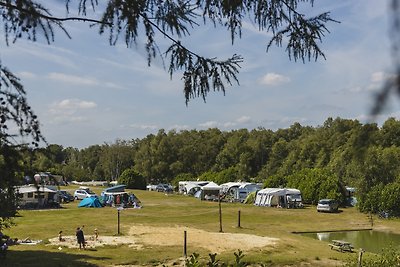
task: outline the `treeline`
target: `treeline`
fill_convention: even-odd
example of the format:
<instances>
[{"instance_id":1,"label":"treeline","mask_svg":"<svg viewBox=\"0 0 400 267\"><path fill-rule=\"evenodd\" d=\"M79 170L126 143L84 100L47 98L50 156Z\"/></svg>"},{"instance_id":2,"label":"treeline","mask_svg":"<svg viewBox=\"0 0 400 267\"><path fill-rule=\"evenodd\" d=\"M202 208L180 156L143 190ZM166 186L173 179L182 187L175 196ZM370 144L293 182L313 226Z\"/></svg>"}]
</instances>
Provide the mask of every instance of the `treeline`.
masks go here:
<instances>
[{"instance_id":1,"label":"treeline","mask_svg":"<svg viewBox=\"0 0 400 267\"><path fill-rule=\"evenodd\" d=\"M174 131L159 130L157 134L151 134L142 139L126 140L119 140L111 144L94 145L84 149L68 148L53 144L47 147L24 152L24 162L25 174L33 175L36 171L48 171L55 174L62 174L69 180L118 180L124 171L128 170L143 178L148 183L176 183L180 180L197 179L214 181L218 183L241 180L246 181L261 182L270 187L286 186L300 189L306 202L315 203L318 199L327 197L344 200L344 185L357 188L357 195L360 211L388 211L394 215L400 215L400 121L390 117L380 128L375 124L363 124L356 120L328 118L323 125L317 127L303 126L297 122L288 128L275 131L262 128L251 130L244 129L225 132L218 129Z\"/></svg>"}]
</instances>

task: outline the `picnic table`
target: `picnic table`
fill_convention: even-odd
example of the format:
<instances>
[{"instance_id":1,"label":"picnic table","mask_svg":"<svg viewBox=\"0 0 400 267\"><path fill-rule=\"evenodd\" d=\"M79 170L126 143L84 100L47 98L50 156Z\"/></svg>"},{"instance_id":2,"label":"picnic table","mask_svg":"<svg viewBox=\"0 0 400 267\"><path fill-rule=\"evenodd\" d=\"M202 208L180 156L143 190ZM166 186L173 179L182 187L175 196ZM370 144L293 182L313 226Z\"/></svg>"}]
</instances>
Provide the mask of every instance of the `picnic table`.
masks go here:
<instances>
[{"instance_id":1,"label":"picnic table","mask_svg":"<svg viewBox=\"0 0 400 267\"><path fill-rule=\"evenodd\" d=\"M331 249L335 249L340 251L342 252L349 251L347 252L352 252L354 248L351 243L347 242L348 241L338 240L332 240L332 243L330 244L329 245Z\"/></svg>"}]
</instances>

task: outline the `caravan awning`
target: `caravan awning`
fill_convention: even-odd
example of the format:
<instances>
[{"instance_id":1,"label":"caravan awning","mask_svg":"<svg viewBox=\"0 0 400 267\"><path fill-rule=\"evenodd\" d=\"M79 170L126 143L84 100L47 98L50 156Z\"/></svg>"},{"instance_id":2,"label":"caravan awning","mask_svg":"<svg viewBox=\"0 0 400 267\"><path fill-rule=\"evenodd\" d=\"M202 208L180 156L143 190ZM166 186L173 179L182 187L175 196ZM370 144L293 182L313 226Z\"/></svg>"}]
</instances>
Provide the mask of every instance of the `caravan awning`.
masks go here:
<instances>
[{"instance_id":1,"label":"caravan awning","mask_svg":"<svg viewBox=\"0 0 400 267\"><path fill-rule=\"evenodd\" d=\"M22 186L24 187L20 187L16 188L16 191L21 194L27 193L31 193L38 192L38 191L43 193L44 192L51 193L55 193L58 191L50 189L46 187L40 186L42 187L37 188L36 186Z\"/></svg>"},{"instance_id":2,"label":"caravan awning","mask_svg":"<svg viewBox=\"0 0 400 267\"><path fill-rule=\"evenodd\" d=\"M211 182L206 185L202 187L201 187L203 191L206 190L221 190L221 186L220 186L217 184L213 182Z\"/></svg>"}]
</instances>

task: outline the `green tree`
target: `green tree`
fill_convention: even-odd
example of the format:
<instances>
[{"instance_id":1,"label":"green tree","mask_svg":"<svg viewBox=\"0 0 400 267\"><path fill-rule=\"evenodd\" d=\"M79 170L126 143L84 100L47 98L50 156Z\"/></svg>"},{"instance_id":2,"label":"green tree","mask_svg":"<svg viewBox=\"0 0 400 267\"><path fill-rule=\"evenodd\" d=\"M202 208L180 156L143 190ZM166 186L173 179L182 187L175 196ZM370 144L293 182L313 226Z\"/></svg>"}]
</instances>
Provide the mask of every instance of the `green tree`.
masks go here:
<instances>
[{"instance_id":1,"label":"green tree","mask_svg":"<svg viewBox=\"0 0 400 267\"><path fill-rule=\"evenodd\" d=\"M12 219L17 213L18 200L14 190L14 186L19 184L20 179L22 178L21 175L19 163L21 158L19 152L14 148L3 144L0 148L0 174L3 176L0 180L0 231L4 228L6 228L12 225Z\"/></svg>"},{"instance_id":2,"label":"green tree","mask_svg":"<svg viewBox=\"0 0 400 267\"><path fill-rule=\"evenodd\" d=\"M136 151L135 145L130 142L123 140L116 140L115 143L108 144L104 144L102 148L102 152L99 157L99 161L96 165L100 164L105 176L104 178L108 181L118 180L117 179L125 169L131 168L134 164L135 151Z\"/></svg>"},{"instance_id":3,"label":"green tree","mask_svg":"<svg viewBox=\"0 0 400 267\"><path fill-rule=\"evenodd\" d=\"M320 199L327 198L332 198L337 200L343 203L344 200L342 187L343 186L337 176L325 169L320 169L314 168L312 169L304 169L299 171L292 174L287 177L287 186L289 187L296 188L300 190L302 194L303 200L305 203L309 203L316 204Z\"/></svg>"},{"instance_id":4,"label":"green tree","mask_svg":"<svg viewBox=\"0 0 400 267\"><path fill-rule=\"evenodd\" d=\"M394 118L390 118L386 120L382 126L380 133L379 143L384 147L395 146L399 147L400 145L400 122Z\"/></svg>"},{"instance_id":5,"label":"green tree","mask_svg":"<svg viewBox=\"0 0 400 267\"><path fill-rule=\"evenodd\" d=\"M127 188L132 189L140 189L145 190L146 188L146 179L140 174L133 169L131 169L133 168L127 169L119 176L118 181L119 184L123 184L127 186Z\"/></svg>"},{"instance_id":6,"label":"green tree","mask_svg":"<svg viewBox=\"0 0 400 267\"><path fill-rule=\"evenodd\" d=\"M21 149L25 150L29 144L24 144L24 140L32 140L32 145L37 146L40 141L44 141L39 128L39 121L27 102L25 91L18 78L14 75L5 67L0 63L0 178L0 229L10 226L12 217L17 213L17 199L15 195L14 186L19 184L20 179L22 179L21 170L25 170L23 165L24 159L21 153Z\"/></svg>"},{"instance_id":7,"label":"green tree","mask_svg":"<svg viewBox=\"0 0 400 267\"><path fill-rule=\"evenodd\" d=\"M381 201L380 206L380 211L384 211L388 212L392 216L400 216L400 183L398 182L394 182L396 183L391 183L386 185L381 192L381 199L385 201Z\"/></svg>"}]
</instances>

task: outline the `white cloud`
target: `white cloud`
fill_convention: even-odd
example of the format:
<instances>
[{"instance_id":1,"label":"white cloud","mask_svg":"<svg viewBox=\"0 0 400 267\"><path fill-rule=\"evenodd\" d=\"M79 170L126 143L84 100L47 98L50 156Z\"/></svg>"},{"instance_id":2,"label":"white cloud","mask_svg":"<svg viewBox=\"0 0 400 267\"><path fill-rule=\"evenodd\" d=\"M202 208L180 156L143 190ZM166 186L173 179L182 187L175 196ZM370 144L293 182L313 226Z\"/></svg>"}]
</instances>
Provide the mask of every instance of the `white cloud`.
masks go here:
<instances>
[{"instance_id":1,"label":"white cloud","mask_svg":"<svg viewBox=\"0 0 400 267\"><path fill-rule=\"evenodd\" d=\"M177 130L175 131L187 130L191 128L190 126L186 125L173 125L167 128L169 129L166 130Z\"/></svg>"},{"instance_id":2,"label":"white cloud","mask_svg":"<svg viewBox=\"0 0 400 267\"><path fill-rule=\"evenodd\" d=\"M236 126L238 124L234 122L226 122L222 124L223 128L231 128Z\"/></svg>"},{"instance_id":3,"label":"white cloud","mask_svg":"<svg viewBox=\"0 0 400 267\"><path fill-rule=\"evenodd\" d=\"M26 79L31 79L36 78L36 75L34 73L25 71L21 71L23 72L18 72L17 75L19 78Z\"/></svg>"},{"instance_id":4,"label":"white cloud","mask_svg":"<svg viewBox=\"0 0 400 267\"><path fill-rule=\"evenodd\" d=\"M103 86L109 88L113 88L118 89L123 88L111 82L104 82L97 80L99 79L88 77L84 77L73 75L68 75L68 74L52 72L47 75L47 78L53 80L65 83L69 83L77 85L88 86Z\"/></svg>"},{"instance_id":5,"label":"white cloud","mask_svg":"<svg viewBox=\"0 0 400 267\"><path fill-rule=\"evenodd\" d=\"M133 128L139 129L142 130L155 130L159 128L157 125L143 124L131 124L130 127Z\"/></svg>"},{"instance_id":6,"label":"white cloud","mask_svg":"<svg viewBox=\"0 0 400 267\"><path fill-rule=\"evenodd\" d=\"M89 109L97 107L97 104L93 102L76 99L66 99L59 102L53 103L52 106L53 109L64 110L72 110L85 109Z\"/></svg>"},{"instance_id":7,"label":"white cloud","mask_svg":"<svg viewBox=\"0 0 400 267\"><path fill-rule=\"evenodd\" d=\"M62 82L64 82L82 85L97 85L98 83L98 81L92 78L84 78L79 76L63 74L64 73L56 73L52 72L54 73L49 73L47 77L50 79Z\"/></svg>"},{"instance_id":8,"label":"white cloud","mask_svg":"<svg viewBox=\"0 0 400 267\"><path fill-rule=\"evenodd\" d=\"M207 128L213 128L220 127L228 129L229 128L240 127L244 127L243 125L249 124L252 121L250 117L248 116L242 116L233 121L220 122L214 121L209 121L199 124L200 127Z\"/></svg>"},{"instance_id":9,"label":"white cloud","mask_svg":"<svg viewBox=\"0 0 400 267\"><path fill-rule=\"evenodd\" d=\"M50 124L74 123L86 122L90 119L83 114L82 114L84 110L89 110L97 107L96 103L90 101L86 101L78 99L65 99L60 101L52 103L49 109L49 114L51 114Z\"/></svg>"},{"instance_id":10,"label":"white cloud","mask_svg":"<svg viewBox=\"0 0 400 267\"><path fill-rule=\"evenodd\" d=\"M219 123L216 121L209 121L199 124L200 127L207 128L212 128L217 127Z\"/></svg>"},{"instance_id":11,"label":"white cloud","mask_svg":"<svg viewBox=\"0 0 400 267\"><path fill-rule=\"evenodd\" d=\"M243 116L239 117L236 121L241 124L246 124L251 122L251 118L248 116Z\"/></svg>"},{"instance_id":12,"label":"white cloud","mask_svg":"<svg viewBox=\"0 0 400 267\"><path fill-rule=\"evenodd\" d=\"M266 85L270 85L274 86L290 82L290 78L286 76L280 74L274 73L268 73L262 77L260 81L260 84Z\"/></svg>"},{"instance_id":13,"label":"white cloud","mask_svg":"<svg viewBox=\"0 0 400 267\"><path fill-rule=\"evenodd\" d=\"M371 81L375 83L384 81L385 80L385 76L386 76L384 72L380 71L381 72L376 72L372 73L371 77Z\"/></svg>"},{"instance_id":14,"label":"white cloud","mask_svg":"<svg viewBox=\"0 0 400 267\"><path fill-rule=\"evenodd\" d=\"M61 48L55 46L51 46L38 43L34 43L27 41L22 41L16 46L14 51L11 51L11 53L16 53L26 55L26 54L40 59L40 61L44 61L43 60L54 63L60 66L71 68L75 68L77 67L75 63L70 57L76 54L69 50Z\"/></svg>"}]
</instances>

